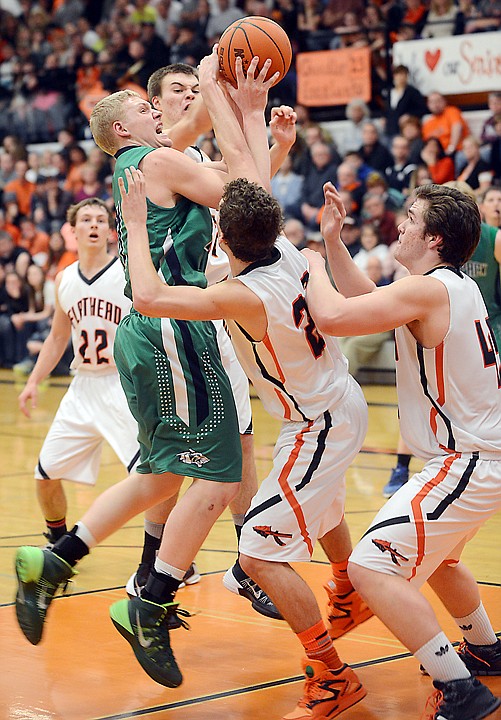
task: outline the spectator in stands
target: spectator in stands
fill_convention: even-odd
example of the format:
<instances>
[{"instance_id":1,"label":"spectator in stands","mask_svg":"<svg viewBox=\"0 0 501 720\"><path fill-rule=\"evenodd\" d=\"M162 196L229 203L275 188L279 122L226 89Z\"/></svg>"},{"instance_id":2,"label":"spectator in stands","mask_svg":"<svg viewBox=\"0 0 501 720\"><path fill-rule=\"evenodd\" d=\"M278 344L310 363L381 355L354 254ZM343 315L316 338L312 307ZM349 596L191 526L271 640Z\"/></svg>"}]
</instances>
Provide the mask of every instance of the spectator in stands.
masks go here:
<instances>
[{"instance_id":1,"label":"spectator in stands","mask_svg":"<svg viewBox=\"0 0 501 720\"><path fill-rule=\"evenodd\" d=\"M458 12L458 7L453 0L431 0L426 22L421 32L421 38L433 38L446 37L454 35L456 31L456 23Z\"/></svg>"},{"instance_id":2,"label":"spectator in stands","mask_svg":"<svg viewBox=\"0 0 501 720\"><path fill-rule=\"evenodd\" d=\"M290 218L284 221L284 234L293 245L299 249L306 247L306 233L304 225L298 218Z\"/></svg>"},{"instance_id":3,"label":"spectator in stands","mask_svg":"<svg viewBox=\"0 0 501 720\"><path fill-rule=\"evenodd\" d=\"M366 180L366 186L367 192L380 194L384 201L386 209L390 210L394 212L402 208L405 202L405 196L399 191L389 187L384 177L376 172L371 173Z\"/></svg>"},{"instance_id":4,"label":"spectator in stands","mask_svg":"<svg viewBox=\"0 0 501 720\"><path fill-rule=\"evenodd\" d=\"M75 252L68 250L64 239L59 231L53 231L49 238L48 257L43 269L45 273L46 281L54 282L58 273L77 260L78 256Z\"/></svg>"},{"instance_id":5,"label":"spectator in stands","mask_svg":"<svg viewBox=\"0 0 501 720\"><path fill-rule=\"evenodd\" d=\"M391 259L389 246L381 242L379 231L373 223L367 222L361 227L360 239L361 247L359 251L353 258L357 266L364 272L366 272L369 258L375 257L381 262L381 273L384 278L388 278L391 272Z\"/></svg>"},{"instance_id":6,"label":"spectator in stands","mask_svg":"<svg viewBox=\"0 0 501 720\"><path fill-rule=\"evenodd\" d=\"M81 189L83 183L81 175L82 168L87 161L87 155L84 149L77 143L74 143L67 147L69 163L66 177L63 188L73 196Z\"/></svg>"},{"instance_id":7,"label":"spectator in stands","mask_svg":"<svg viewBox=\"0 0 501 720\"><path fill-rule=\"evenodd\" d=\"M348 212L358 214L361 210L363 196L366 190L365 186L358 177L356 165L349 161L345 161L338 166L336 175L337 179L335 185L339 191L348 191L351 195L351 206Z\"/></svg>"},{"instance_id":8,"label":"spectator in stands","mask_svg":"<svg viewBox=\"0 0 501 720\"><path fill-rule=\"evenodd\" d=\"M430 176L430 172L428 167L426 163L422 162L417 165L411 176L409 188L409 197L411 196L416 187L423 185L432 183L433 181Z\"/></svg>"},{"instance_id":9,"label":"spectator in stands","mask_svg":"<svg viewBox=\"0 0 501 720\"><path fill-rule=\"evenodd\" d=\"M499 29L501 22L501 8L499 0L480 0L476 7L478 13L477 17L470 20L466 25L465 32L469 33L491 31L496 31Z\"/></svg>"},{"instance_id":10,"label":"spectator in stands","mask_svg":"<svg viewBox=\"0 0 501 720\"><path fill-rule=\"evenodd\" d=\"M98 179L98 171L96 167L87 161L81 168L80 172L82 183L82 187L73 194L73 203L77 203L85 199L92 197L97 197L103 200L108 199L109 195L106 190L103 183Z\"/></svg>"},{"instance_id":11,"label":"spectator in stands","mask_svg":"<svg viewBox=\"0 0 501 720\"><path fill-rule=\"evenodd\" d=\"M349 150L358 149L363 143L362 129L364 122L370 120L370 111L368 105L361 98L354 98L347 104L345 112L348 123L345 129L340 132L340 137L335 137L340 154L344 156Z\"/></svg>"},{"instance_id":12,"label":"spectator in stands","mask_svg":"<svg viewBox=\"0 0 501 720\"><path fill-rule=\"evenodd\" d=\"M11 320L12 316L20 313L27 312L29 308L28 293L23 280L14 270L6 270L4 283L0 289L0 367L10 368L26 354L26 334L22 331L17 331ZM0 243L3 241L0 236Z\"/></svg>"},{"instance_id":13,"label":"spectator in stands","mask_svg":"<svg viewBox=\"0 0 501 720\"><path fill-rule=\"evenodd\" d=\"M197 65L203 57L209 53L209 46L204 39L197 36L195 32L195 27L191 23L183 22L177 29L176 35L173 43L170 48L170 63L185 63L193 66ZM238 11L240 15L242 11Z\"/></svg>"},{"instance_id":14,"label":"spectator in stands","mask_svg":"<svg viewBox=\"0 0 501 720\"><path fill-rule=\"evenodd\" d=\"M409 69L404 65L399 65L393 68L393 86L390 91L386 111L386 121L385 130L387 137L392 138L400 132L399 121L404 116L412 115L421 118L427 113L427 109L426 100L419 90L409 83Z\"/></svg>"},{"instance_id":15,"label":"spectator in stands","mask_svg":"<svg viewBox=\"0 0 501 720\"><path fill-rule=\"evenodd\" d=\"M361 152L358 150L349 150L344 157L344 161L350 163L356 168L357 174L358 179L364 184L371 173L375 172L374 168L370 166L365 162Z\"/></svg>"},{"instance_id":16,"label":"spectator in stands","mask_svg":"<svg viewBox=\"0 0 501 720\"><path fill-rule=\"evenodd\" d=\"M164 40L167 46L171 45L173 38L173 26L180 24L183 12L183 3L178 0L159 0L155 6L156 11L155 32L158 37ZM210 8L207 0L202 0L198 4L197 11L192 17L184 19L195 24L197 35L204 35L210 12Z\"/></svg>"},{"instance_id":17,"label":"spectator in stands","mask_svg":"<svg viewBox=\"0 0 501 720\"><path fill-rule=\"evenodd\" d=\"M239 8L230 6L229 0L216 0L217 8L217 13L211 13L207 23L205 39L210 48L214 43L218 41L221 35L228 26L233 22L245 16L247 14ZM171 58L171 62L175 62Z\"/></svg>"},{"instance_id":18,"label":"spectator in stands","mask_svg":"<svg viewBox=\"0 0 501 720\"><path fill-rule=\"evenodd\" d=\"M301 202L301 218L308 229L319 231L320 212L323 206L324 199L323 190L323 185L328 181L334 181L336 176L337 165L333 160L332 148L327 143L320 141L316 141L311 148L311 164L305 173L303 187Z\"/></svg>"},{"instance_id":19,"label":"spectator in stands","mask_svg":"<svg viewBox=\"0 0 501 720\"><path fill-rule=\"evenodd\" d=\"M386 167L393 166L393 158L390 152L380 140L378 127L375 123L370 121L364 123L362 130L362 144L359 150L365 163L382 174L385 173Z\"/></svg>"},{"instance_id":20,"label":"spectator in stands","mask_svg":"<svg viewBox=\"0 0 501 720\"><path fill-rule=\"evenodd\" d=\"M28 346L31 341L43 341L50 331L50 326L55 306L54 283L46 282L44 270L37 265L31 264L28 269L26 277L29 303L27 311L15 313L11 317L11 321L17 332L25 336L26 355L12 367L15 372L25 375L29 374L33 368L36 359L29 353Z\"/></svg>"},{"instance_id":21,"label":"spectator in stands","mask_svg":"<svg viewBox=\"0 0 501 720\"><path fill-rule=\"evenodd\" d=\"M383 243L389 246L397 240L398 234L394 212L386 209L384 197L380 193L374 192L368 192L364 197L362 214L363 216L363 224L372 223L376 228Z\"/></svg>"},{"instance_id":22,"label":"spectator in stands","mask_svg":"<svg viewBox=\"0 0 501 720\"><path fill-rule=\"evenodd\" d=\"M143 22L141 26L141 33L140 38L145 48L145 53L146 65L149 67L154 67L154 70L161 66L167 65L170 61L170 56L169 49L163 37L159 36L156 31L156 27L154 22Z\"/></svg>"},{"instance_id":23,"label":"spectator in stands","mask_svg":"<svg viewBox=\"0 0 501 720\"><path fill-rule=\"evenodd\" d=\"M149 4L147 0L135 0L134 4L134 8L130 14L129 17L131 21L135 25L139 26L145 23L155 23L157 15L156 10L153 4Z\"/></svg>"},{"instance_id":24,"label":"spectator in stands","mask_svg":"<svg viewBox=\"0 0 501 720\"><path fill-rule=\"evenodd\" d=\"M6 203L10 201L15 201L19 210L19 214L24 215L29 215L31 207L31 199L36 187L34 183L29 182L26 178L26 174L28 170L28 164L26 160L17 160L15 163L15 178L5 185L3 200Z\"/></svg>"},{"instance_id":25,"label":"spectator in stands","mask_svg":"<svg viewBox=\"0 0 501 720\"><path fill-rule=\"evenodd\" d=\"M357 219L351 215L346 215L341 231L341 238L344 244L347 248L352 258L355 257L362 247L360 239L360 227Z\"/></svg>"},{"instance_id":26,"label":"spectator in stands","mask_svg":"<svg viewBox=\"0 0 501 720\"><path fill-rule=\"evenodd\" d=\"M360 369L366 365L381 349L385 342L393 339L393 331L389 331L365 336L356 336L337 338L343 353L348 360L350 374L356 376ZM383 267L380 259L374 255L370 257L364 269L365 274L369 276L377 286L386 285L387 281L383 273Z\"/></svg>"},{"instance_id":27,"label":"spectator in stands","mask_svg":"<svg viewBox=\"0 0 501 720\"><path fill-rule=\"evenodd\" d=\"M459 108L453 105L448 104L446 98L441 94L437 92L433 92L428 96L427 103L431 115L432 116L423 122L422 131L423 140L425 141L432 137L438 138L446 155L454 157L455 152L462 149L462 143L465 137L471 134L469 127Z\"/></svg>"},{"instance_id":28,"label":"spectator in stands","mask_svg":"<svg viewBox=\"0 0 501 720\"><path fill-rule=\"evenodd\" d=\"M271 190L273 195L280 203L285 219L292 217L297 218L300 213L300 206L302 195L304 177L294 172L292 168L292 159L289 154L284 160L278 171L271 180Z\"/></svg>"},{"instance_id":29,"label":"spectator in stands","mask_svg":"<svg viewBox=\"0 0 501 720\"><path fill-rule=\"evenodd\" d=\"M482 218L484 222L493 227L500 228L501 224L501 187L495 187L493 186L484 191L477 199Z\"/></svg>"},{"instance_id":30,"label":"spectator in stands","mask_svg":"<svg viewBox=\"0 0 501 720\"><path fill-rule=\"evenodd\" d=\"M43 174L37 184L37 192L32 196L31 209L32 215L43 218L39 223L45 232L50 233L53 229L58 228L62 225L65 220L67 209L72 202L72 197L70 193L62 189L59 184L58 177L54 175L45 176Z\"/></svg>"},{"instance_id":31,"label":"spectator in stands","mask_svg":"<svg viewBox=\"0 0 501 720\"><path fill-rule=\"evenodd\" d=\"M402 17L401 26L406 26L411 27L415 33L416 37L420 36L426 20L427 12L427 6L420 0L405 0L405 10Z\"/></svg>"},{"instance_id":32,"label":"spectator in stands","mask_svg":"<svg viewBox=\"0 0 501 720\"><path fill-rule=\"evenodd\" d=\"M488 107L490 114L488 118L483 122L480 138L482 149L482 155L485 160L489 158L491 143L496 139L497 135L495 129L495 116L501 114L501 91L495 91L488 94Z\"/></svg>"},{"instance_id":33,"label":"spectator in stands","mask_svg":"<svg viewBox=\"0 0 501 720\"><path fill-rule=\"evenodd\" d=\"M399 123L400 134L409 142L409 162L416 164L420 162L420 154L424 143L422 136L422 123L421 119L413 115L405 115L400 118Z\"/></svg>"},{"instance_id":34,"label":"spectator in stands","mask_svg":"<svg viewBox=\"0 0 501 720\"><path fill-rule=\"evenodd\" d=\"M332 29L324 23L324 7L321 0L304 0L298 3L297 22L297 34L300 51L312 51L325 50L329 48L329 43L332 37Z\"/></svg>"},{"instance_id":35,"label":"spectator in stands","mask_svg":"<svg viewBox=\"0 0 501 720\"><path fill-rule=\"evenodd\" d=\"M458 168L457 180L467 183L472 190L478 190L480 183L479 176L483 173L489 173L492 179L493 173L488 162L481 157L480 148L480 142L474 136L470 135L465 138L463 142L463 146L462 155L464 156Z\"/></svg>"},{"instance_id":36,"label":"spectator in stands","mask_svg":"<svg viewBox=\"0 0 501 720\"><path fill-rule=\"evenodd\" d=\"M421 161L427 165L429 176L434 184L441 184L455 179L455 171L453 159L446 155L440 141L437 137L431 136L426 141L421 152Z\"/></svg>"},{"instance_id":37,"label":"spectator in stands","mask_svg":"<svg viewBox=\"0 0 501 720\"><path fill-rule=\"evenodd\" d=\"M7 152L0 153L0 193L3 194L4 186L16 178L15 170L15 161L13 155Z\"/></svg>"},{"instance_id":38,"label":"spectator in stands","mask_svg":"<svg viewBox=\"0 0 501 720\"><path fill-rule=\"evenodd\" d=\"M7 220L5 212L2 206L0 206L0 231L6 231L11 237L13 239L14 245L17 245L20 235L20 231L17 225L13 224Z\"/></svg>"},{"instance_id":39,"label":"spectator in stands","mask_svg":"<svg viewBox=\"0 0 501 720\"><path fill-rule=\"evenodd\" d=\"M31 256L33 261L40 265L44 265L47 260L48 255L49 235L45 232L36 226L31 216L25 216L20 218L20 228L21 234L18 242L18 246L26 250Z\"/></svg>"},{"instance_id":40,"label":"spectator in stands","mask_svg":"<svg viewBox=\"0 0 501 720\"><path fill-rule=\"evenodd\" d=\"M496 136L491 145L491 149L489 159L489 165L493 172L493 182L498 185L501 184L501 112L494 117L494 128L496 132Z\"/></svg>"},{"instance_id":41,"label":"spectator in stands","mask_svg":"<svg viewBox=\"0 0 501 720\"><path fill-rule=\"evenodd\" d=\"M416 163L410 162L410 148L409 141L404 137L400 135L393 136L391 147L391 153L393 157L393 165L387 167L385 173L385 178L388 184L389 188L396 190L405 196L409 195L409 188L411 176L416 167Z\"/></svg>"}]
</instances>

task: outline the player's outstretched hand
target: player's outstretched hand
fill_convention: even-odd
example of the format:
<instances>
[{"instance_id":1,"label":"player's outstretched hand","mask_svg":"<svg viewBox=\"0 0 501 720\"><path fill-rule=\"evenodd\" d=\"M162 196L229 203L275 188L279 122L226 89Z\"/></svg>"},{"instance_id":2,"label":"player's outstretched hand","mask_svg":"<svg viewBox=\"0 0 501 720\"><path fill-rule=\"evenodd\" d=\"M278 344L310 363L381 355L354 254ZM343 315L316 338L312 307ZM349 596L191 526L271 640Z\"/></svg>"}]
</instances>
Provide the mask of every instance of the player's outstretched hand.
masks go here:
<instances>
[{"instance_id":1,"label":"player's outstretched hand","mask_svg":"<svg viewBox=\"0 0 501 720\"><path fill-rule=\"evenodd\" d=\"M201 60L198 66L200 89L203 90L206 83L213 82L217 82L219 78L218 44L215 44L212 49L212 52Z\"/></svg>"},{"instance_id":2,"label":"player's outstretched hand","mask_svg":"<svg viewBox=\"0 0 501 720\"><path fill-rule=\"evenodd\" d=\"M38 393L38 389L36 383L28 381L23 390L18 397L18 404L20 409L25 416L29 418L31 417L30 408L33 409L37 407Z\"/></svg>"},{"instance_id":3,"label":"player's outstretched hand","mask_svg":"<svg viewBox=\"0 0 501 720\"><path fill-rule=\"evenodd\" d=\"M145 179L142 171L133 167L125 169L125 176L127 183L127 190L122 176L117 179L122 200L121 207L121 212L124 223L128 227L132 222L146 224L147 218L146 187Z\"/></svg>"},{"instance_id":4,"label":"player's outstretched hand","mask_svg":"<svg viewBox=\"0 0 501 720\"><path fill-rule=\"evenodd\" d=\"M271 59L266 59L260 72L257 72L259 61L259 57L254 57L247 68L247 72L244 74L242 60L239 56L235 62L235 71L237 82L237 88L235 88L229 83L225 83L225 89L234 102L238 107L244 117L249 113L256 111L264 112L267 104L269 90L277 80L279 76L278 72L274 73L268 80L265 79L271 65Z\"/></svg>"},{"instance_id":5,"label":"player's outstretched hand","mask_svg":"<svg viewBox=\"0 0 501 720\"><path fill-rule=\"evenodd\" d=\"M286 105L271 108L271 118L269 126L273 138L277 144L292 147L296 139L296 126L297 116L292 107Z\"/></svg>"},{"instance_id":6,"label":"player's outstretched hand","mask_svg":"<svg viewBox=\"0 0 501 720\"><path fill-rule=\"evenodd\" d=\"M346 215L346 211L339 192L331 182L328 182L323 186L325 203L321 221L321 233L326 243L339 241L341 228L344 222Z\"/></svg>"}]
</instances>

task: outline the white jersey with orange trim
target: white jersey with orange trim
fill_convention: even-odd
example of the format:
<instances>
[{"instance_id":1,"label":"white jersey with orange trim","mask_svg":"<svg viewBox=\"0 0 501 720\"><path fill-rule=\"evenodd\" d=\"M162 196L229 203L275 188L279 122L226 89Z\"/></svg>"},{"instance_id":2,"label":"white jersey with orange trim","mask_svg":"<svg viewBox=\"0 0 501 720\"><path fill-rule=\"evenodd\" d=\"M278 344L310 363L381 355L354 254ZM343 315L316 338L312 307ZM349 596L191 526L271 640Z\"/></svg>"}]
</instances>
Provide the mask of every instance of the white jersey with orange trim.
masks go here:
<instances>
[{"instance_id":1,"label":"white jersey with orange trim","mask_svg":"<svg viewBox=\"0 0 501 720\"><path fill-rule=\"evenodd\" d=\"M449 328L443 342L435 348L427 349L419 345L406 326L396 329L396 368L401 432L406 443L414 455L427 459L452 453L478 453L486 458L501 459L501 377L499 355L487 320L488 314L476 282L463 273L447 267L441 267L432 271L432 276L444 284L449 294L450 316Z\"/></svg>"},{"instance_id":2,"label":"white jersey with orange trim","mask_svg":"<svg viewBox=\"0 0 501 720\"><path fill-rule=\"evenodd\" d=\"M298 422L315 419L342 399L347 391L349 384L348 364L335 338L320 336L309 313L305 298L308 275L308 264L306 259L284 236L277 238L271 259L264 263L254 263L236 278L254 292L264 304L268 321L267 333L263 340L256 342L234 322L229 322L230 335L240 362L250 379L266 410L273 416L283 420Z\"/></svg>"},{"instance_id":3,"label":"white jersey with orange trim","mask_svg":"<svg viewBox=\"0 0 501 720\"><path fill-rule=\"evenodd\" d=\"M72 368L81 371L99 372L116 367L113 355L113 347L117 327L123 317L129 313L132 303L124 294L125 278L123 268L117 258L113 258L105 267L92 278L87 278L81 273L79 263L76 262L64 269L58 292L58 300L61 307L71 321L74 356Z\"/></svg>"}]
</instances>

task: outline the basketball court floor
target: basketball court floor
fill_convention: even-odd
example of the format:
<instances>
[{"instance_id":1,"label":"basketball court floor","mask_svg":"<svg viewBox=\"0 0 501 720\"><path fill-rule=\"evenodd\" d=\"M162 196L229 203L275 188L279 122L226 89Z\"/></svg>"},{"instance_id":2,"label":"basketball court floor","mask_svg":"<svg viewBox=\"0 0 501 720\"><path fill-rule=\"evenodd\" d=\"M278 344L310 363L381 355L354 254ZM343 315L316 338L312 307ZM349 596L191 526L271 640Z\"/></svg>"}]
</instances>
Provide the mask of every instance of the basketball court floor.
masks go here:
<instances>
[{"instance_id":1,"label":"basketball court floor","mask_svg":"<svg viewBox=\"0 0 501 720\"><path fill-rule=\"evenodd\" d=\"M54 599L42 643L35 647L29 644L16 625L13 602L16 587L13 563L15 548L21 544L43 545L43 524L35 495L33 471L41 444L67 384L67 378L54 378L41 391L38 407L29 421L17 410L17 397L22 387L7 370L0 371L0 625L0 720L124 720L135 717L162 720L277 720L292 710L301 694L301 646L286 624L257 615L247 601L224 590L221 578L236 558L236 538L230 514L226 512L216 524L196 559L203 578L199 584L178 591L179 603L193 614L189 631L181 629L172 632L172 644L184 676L184 683L174 691L157 685L141 670L129 646L113 627L108 615L108 605L124 596L124 584L137 563L142 543L142 516L135 519L109 539L80 564L70 595ZM377 619L373 618L336 642L339 655L357 671L367 690L367 698L340 716L348 720L419 720L432 689L430 679L420 675L417 663ZM369 403L369 430L364 447L348 473L346 516L355 542L384 501L380 493L394 464L398 429L395 388L369 385L363 388ZM501 514L492 518L469 544L464 557L480 583L482 597L497 633L501 635ZM100 491L123 477L124 471L111 449L105 446L97 488L66 484L70 524L76 521ZM265 414L258 400L253 400L256 456L259 479L265 478L279 425ZM326 596L323 586L331 573L320 548L316 548L313 563L296 567L312 586L321 606L325 610ZM451 640L460 641L460 633L433 595L426 590ZM501 695L501 677L484 680L494 693ZM413 458L411 469L418 470L421 464ZM500 710L496 711L492 720L501 720Z\"/></svg>"}]
</instances>

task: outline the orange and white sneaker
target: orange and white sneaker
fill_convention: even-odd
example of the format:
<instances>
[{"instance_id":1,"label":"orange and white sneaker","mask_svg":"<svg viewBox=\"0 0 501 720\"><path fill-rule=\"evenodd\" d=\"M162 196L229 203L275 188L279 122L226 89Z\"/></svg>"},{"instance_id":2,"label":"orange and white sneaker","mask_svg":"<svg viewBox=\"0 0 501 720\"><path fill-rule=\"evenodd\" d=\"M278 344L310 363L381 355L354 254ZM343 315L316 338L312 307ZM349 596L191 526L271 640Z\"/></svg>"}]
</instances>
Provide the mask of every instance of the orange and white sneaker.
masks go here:
<instances>
[{"instance_id":1,"label":"orange and white sneaker","mask_svg":"<svg viewBox=\"0 0 501 720\"><path fill-rule=\"evenodd\" d=\"M353 628L364 622L374 615L374 614L354 589L345 595L336 594L334 582L331 580L324 586L328 595L328 603L327 607L328 623L327 623L329 635L333 640L339 638Z\"/></svg>"},{"instance_id":2,"label":"orange and white sneaker","mask_svg":"<svg viewBox=\"0 0 501 720\"><path fill-rule=\"evenodd\" d=\"M346 664L336 670L328 668L324 662L303 658L303 671L305 675L305 683L302 697L293 711L284 716L282 720L330 720L357 703L365 697L366 692L353 670Z\"/></svg>"}]
</instances>

